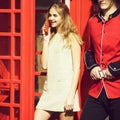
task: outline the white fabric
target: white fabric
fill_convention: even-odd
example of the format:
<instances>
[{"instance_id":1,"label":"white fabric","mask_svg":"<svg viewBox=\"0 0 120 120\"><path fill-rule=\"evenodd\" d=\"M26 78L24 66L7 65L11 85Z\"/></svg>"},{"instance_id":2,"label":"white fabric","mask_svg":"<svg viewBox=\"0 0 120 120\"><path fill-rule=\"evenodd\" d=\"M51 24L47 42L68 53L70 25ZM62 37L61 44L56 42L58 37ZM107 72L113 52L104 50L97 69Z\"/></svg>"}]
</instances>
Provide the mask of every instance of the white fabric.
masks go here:
<instances>
[{"instance_id":1,"label":"white fabric","mask_svg":"<svg viewBox=\"0 0 120 120\"><path fill-rule=\"evenodd\" d=\"M64 43L61 39L63 38L59 35L61 34L56 34L51 42L50 41L49 48L48 62L47 79L44 86L44 90L42 96L41 96L39 101L36 107L38 109L42 109L52 111L64 111L64 103L68 94L71 85L73 73L72 64L72 60L71 49L69 48L63 48ZM74 107L74 111L78 111L80 110L79 106L78 93L78 91L75 96Z\"/></svg>"}]
</instances>

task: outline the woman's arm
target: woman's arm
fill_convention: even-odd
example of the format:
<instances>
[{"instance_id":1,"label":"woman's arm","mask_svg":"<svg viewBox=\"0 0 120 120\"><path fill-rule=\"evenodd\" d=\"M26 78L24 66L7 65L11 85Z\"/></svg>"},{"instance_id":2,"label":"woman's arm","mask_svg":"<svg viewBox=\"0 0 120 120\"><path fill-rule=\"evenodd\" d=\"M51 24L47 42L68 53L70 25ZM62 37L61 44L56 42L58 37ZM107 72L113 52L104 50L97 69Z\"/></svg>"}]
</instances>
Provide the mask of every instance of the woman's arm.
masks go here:
<instances>
[{"instance_id":1,"label":"woman's arm","mask_svg":"<svg viewBox=\"0 0 120 120\"><path fill-rule=\"evenodd\" d=\"M48 42L44 40L43 41L43 48L41 58L41 65L43 69L47 69L48 57Z\"/></svg>"},{"instance_id":2,"label":"woman's arm","mask_svg":"<svg viewBox=\"0 0 120 120\"><path fill-rule=\"evenodd\" d=\"M73 98L74 96L75 95L78 84L80 73L80 66L81 52L81 48L77 41L75 40L72 41L72 47L71 45L72 50L72 54L73 64L73 77L71 87L70 94Z\"/></svg>"},{"instance_id":3,"label":"woman's arm","mask_svg":"<svg viewBox=\"0 0 120 120\"><path fill-rule=\"evenodd\" d=\"M41 58L41 65L43 69L47 69L48 59L48 48L50 37L50 29L49 27L48 34L47 35L43 34L43 48Z\"/></svg>"},{"instance_id":4,"label":"woman's arm","mask_svg":"<svg viewBox=\"0 0 120 120\"><path fill-rule=\"evenodd\" d=\"M78 86L78 84L80 73L80 66L81 52L81 48L77 41L74 39L76 38L72 39L72 43L71 47L72 51L73 67L73 76L70 90L68 96L68 97L66 101L65 108L68 110L74 109L73 108L75 94Z\"/></svg>"}]
</instances>

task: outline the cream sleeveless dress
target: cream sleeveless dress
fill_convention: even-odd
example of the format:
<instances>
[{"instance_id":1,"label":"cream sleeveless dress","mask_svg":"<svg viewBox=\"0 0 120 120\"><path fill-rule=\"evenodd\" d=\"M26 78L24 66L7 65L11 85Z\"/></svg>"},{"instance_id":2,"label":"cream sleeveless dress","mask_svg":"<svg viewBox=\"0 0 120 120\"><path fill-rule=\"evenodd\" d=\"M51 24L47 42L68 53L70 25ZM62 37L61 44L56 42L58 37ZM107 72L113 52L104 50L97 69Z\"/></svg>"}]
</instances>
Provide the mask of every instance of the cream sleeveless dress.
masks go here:
<instances>
[{"instance_id":1,"label":"cream sleeveless dress","mask_svg":"<svg viewBox=\"0 0 120 120\"><path fill-rule=\"evenodd\" d=\"M53 38L49 45L48 63L47 76L47 80L45 81L44 88L43 92L38 103L36 107L36 109L41 109L51 111L61 112L64 111L64 104L66 99L69 92L72 81L73 74L72 61L71 49L69 48L63 48L64 43L60 34L57 33ZM80 109L79 107L78 92L76 92L74 103L74 107L73 111L79 111Z\"/></svg>"}]
</instances>

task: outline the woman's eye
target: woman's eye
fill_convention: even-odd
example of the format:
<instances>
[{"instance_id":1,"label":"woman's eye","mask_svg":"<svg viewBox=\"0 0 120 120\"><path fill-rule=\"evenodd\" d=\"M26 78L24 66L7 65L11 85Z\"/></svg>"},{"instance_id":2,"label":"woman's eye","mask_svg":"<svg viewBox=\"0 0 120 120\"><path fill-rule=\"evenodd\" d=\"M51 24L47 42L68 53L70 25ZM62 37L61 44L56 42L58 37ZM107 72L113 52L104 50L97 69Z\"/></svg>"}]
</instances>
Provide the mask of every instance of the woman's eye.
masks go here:
<instances>
[{"instance_id":1,"label":"woman's eye","mask_svg":"<svg viewBox=\"0 0 120 120\"><path fill-rule=\"evenodd\" d=\"M52 14L48 14L48 17L52 16L50 15Z\"/></svg>"},{"instance_id":2,"label":"woman's eye","mask_svg":"<svg viewBox=\"0 0 120 120\"><path fill-rule=\"evenodd\" d=\"M57 17L57 15L55 14L52 16Z\"/></svg>"}]
</instances>

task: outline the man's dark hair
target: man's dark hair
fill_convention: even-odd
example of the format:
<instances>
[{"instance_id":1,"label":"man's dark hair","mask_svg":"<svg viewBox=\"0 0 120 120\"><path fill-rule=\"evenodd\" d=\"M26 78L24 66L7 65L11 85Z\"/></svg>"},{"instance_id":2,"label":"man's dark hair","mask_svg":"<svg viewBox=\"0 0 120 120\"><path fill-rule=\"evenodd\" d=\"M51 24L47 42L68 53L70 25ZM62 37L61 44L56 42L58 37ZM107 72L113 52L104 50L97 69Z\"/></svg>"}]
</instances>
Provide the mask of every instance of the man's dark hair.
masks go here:
<instances>
[{"instance_id":1,"label":"man's dark hair","mask_svg":"<svg viewBox=\"0 0 120 120\"><path fill-rule=\"evenodd\" d=\"M93 4L97 4L98 2L98 0L91 0Z\"/></svg>"},{"instance_id":2,"label":"man's dark hair","mask_svg":"<svg viewBox=\"0 0 120 120\"><path fill-rule=\"evenodd\" d=\"M113 0L116 4L119 8L120 6L120 0ZM91 0L93 4L97 4L98 2L98 0Z\"/></svg>"}]
</instances>

